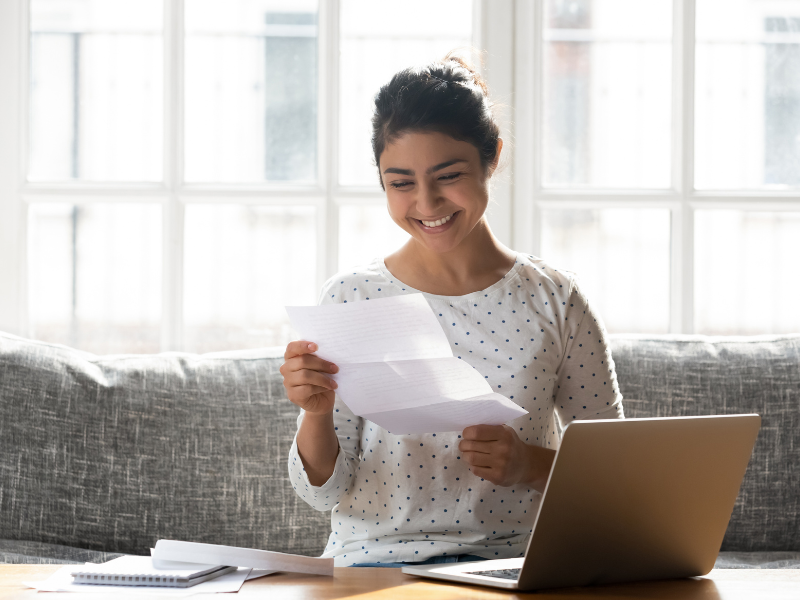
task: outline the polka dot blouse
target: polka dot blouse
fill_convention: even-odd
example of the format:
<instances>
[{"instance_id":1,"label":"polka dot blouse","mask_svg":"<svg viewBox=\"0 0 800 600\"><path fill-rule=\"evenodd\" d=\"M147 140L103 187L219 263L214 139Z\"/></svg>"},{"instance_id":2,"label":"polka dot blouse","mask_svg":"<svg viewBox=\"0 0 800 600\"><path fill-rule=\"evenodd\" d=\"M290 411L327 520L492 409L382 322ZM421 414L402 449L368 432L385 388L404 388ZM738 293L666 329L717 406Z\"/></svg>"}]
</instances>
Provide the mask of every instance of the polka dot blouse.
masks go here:
<instances>
[{"instance_id":1,"label":"polka dot blouse","mask_svg":"<svg viewBox=\"0 0 800 600\"><path fill-rule=\"evenodd\" d=\"M334 411L334 422L340 446L333 474L321 487L310 485L294 440L288 458L289 475L296 493L316 510L331 510L332 531L323 556L334 558L336 567L362 563L422 561L437 555L472 554L491 559L523 556L542 494L524 485L501 487L473 475L458 451L459 432L394 435L377 425L354 415L337 396ZM581 292L572 273L555 270L538 258L518 253L514 266L501 280L484 290L457 297L424 294L448 338L454 355L476 368L493 388L529 412L509 423L525 443L557 449L560 430L574 419L624 419L614 367L602 323ZM370 264L330 278L322 290L320 303L344 303L419 292L393 277L379 258ZM304 415L298 416L298 429Z\"/></svg>"}]
</instances>

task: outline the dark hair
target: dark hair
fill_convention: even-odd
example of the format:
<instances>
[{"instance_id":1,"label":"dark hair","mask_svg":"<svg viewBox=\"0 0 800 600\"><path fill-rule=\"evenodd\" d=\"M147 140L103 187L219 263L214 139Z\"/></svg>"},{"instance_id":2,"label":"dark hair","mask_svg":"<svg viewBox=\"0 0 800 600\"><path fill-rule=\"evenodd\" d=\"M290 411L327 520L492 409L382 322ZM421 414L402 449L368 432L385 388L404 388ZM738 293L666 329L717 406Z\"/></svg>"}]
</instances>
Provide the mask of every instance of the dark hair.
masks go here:
<instances>
[{"instance_id":1,"label":"dark hair","mask_svg":"<svg viewBox=\"0 0 800 600\"><path fill-rule=\"evenodd\" d=\"M380 157L387 144L404 133L414 131L434 131L444 133L458 140L467 141L477 148L484 170L496 161L500 130L495 118L488 95L488 87L479 74L465 60L450 53L441 61L437 61L420 68L409 68L396 73L388 84L383 85L375 97L375 108L372 120L373 129L372 147L382 189L383 183L380 177Z\"/></svg>"}]
</instances>

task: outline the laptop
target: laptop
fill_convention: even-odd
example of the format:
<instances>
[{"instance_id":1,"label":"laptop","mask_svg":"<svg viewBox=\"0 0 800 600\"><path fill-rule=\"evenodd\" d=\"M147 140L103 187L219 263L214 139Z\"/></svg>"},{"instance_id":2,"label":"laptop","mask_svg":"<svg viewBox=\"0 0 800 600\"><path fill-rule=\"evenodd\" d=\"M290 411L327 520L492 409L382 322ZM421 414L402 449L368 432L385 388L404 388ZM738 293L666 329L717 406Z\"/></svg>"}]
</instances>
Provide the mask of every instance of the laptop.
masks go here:
<instances>
[{"instance_id":1,"label":"laptop","mask_svg":"<svg viewBox=\"0 0 800 600\"><path fill-rule=\"evenodd\" d=\"M402 567L403 574L506 589L531 590L613 583L693 577L707 574L714 566L760 426L758 414L740 415L613 420L575 421L567 425L544 491L524 558L518 558Z\"/></svg>"}]
</instances>

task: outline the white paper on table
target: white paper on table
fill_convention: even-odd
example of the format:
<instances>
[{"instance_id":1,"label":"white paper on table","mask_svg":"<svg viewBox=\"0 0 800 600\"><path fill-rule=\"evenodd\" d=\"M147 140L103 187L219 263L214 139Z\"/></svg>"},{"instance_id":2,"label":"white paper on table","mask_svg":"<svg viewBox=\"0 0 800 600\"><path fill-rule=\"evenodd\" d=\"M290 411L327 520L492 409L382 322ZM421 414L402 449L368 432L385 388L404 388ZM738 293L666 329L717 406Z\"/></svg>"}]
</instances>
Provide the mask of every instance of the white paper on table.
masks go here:
<instances>
[{"instance_id":1,"label":"white paper on table","mask_svg":"<svg viewBox=\"0 0 800 600\"><path fill-rule=\"evenodd\" d=\"M75 570L76 565L65 565L44 581L34 582L24 582L24 584L41 592L63 592L115 594L131 594L139 596L161 596L184 597L202 593L225 593L238 592L244 582L252 572L250 568L242 567L235 571L187 588L125 585L127 586L80 584L73 583L71 572ZM90 563L85 563L89 565L97 566Z\"/></svg>"},{"instance_id":2,"label":"white paper on table","mask_svg":"<svg viewBox=\"0 0 800 600\"><path fill-rule=\"evenodd\" d=\"M461 431L468 426L478 424L499 425L528 413L507 398L494 392L483 376L465 362L453 356L449 342L433 312L421 293L358 302L306 307L286 307L292 325L304 339L318 344L317 356L337 364L339 372L330 376L338 383L337 394L352 412L375 423L396 434Z\"/></svg>"},{"instance_id":3,"label":"white paper on table","mask_svg":"<svg viewBox=\"0 0 800 600\"><path fill-rule=\"evenodd\" d=\"M154 560L176 561L210 564L221 564L268 570L333 576L333 558L323 558L303 556L263 550L233 547L229 546L170 540L158 540L152 554Z\"/></svg>"},{"instance_id":4,"label":"white paper on table","mask_svg":"<svg viewBox=\"0 0 800 600\"><path fill-rule=\"evenodd\" d=\"M87 563L83 567L75 566L73 574L80 573L113 575L113 574L133 576L140 575L145 577L154 576L192 578L216 572L219 577L224 573L218 573L221 567L230 567L226 565L202 564L173 561L162 561L158 563L152 557L132 555L124 555L103 563ZM84 583L80 581L76 583Z\"/></svg>"},{"instance_id":5,"label":"white paper on table","mask_svg":"<svg viewBox=\"0 0 800 600\"><path fill-rule=\"evenodd\" d=\"M274 574L280 572L276 570L260 569L251 569L250 574L247 576L246 581Z\"/></svg>"},{"instance_id":6,"label":"white paper on table","mask_svg":"<svg viewBox=\"0 0 800 600\"><path fill-rule=\"evenodd\" d=\"M276 570L266 569L252 569L246 579L246 581L274 574L281 571ZM161 567L165 568L172 563L177 564L187 564L185 563L180 563L172 561L167 561L161 560L156 563ZM150 549L151 557L155 551L154 547Z\"/></svg>"}]
</instances>

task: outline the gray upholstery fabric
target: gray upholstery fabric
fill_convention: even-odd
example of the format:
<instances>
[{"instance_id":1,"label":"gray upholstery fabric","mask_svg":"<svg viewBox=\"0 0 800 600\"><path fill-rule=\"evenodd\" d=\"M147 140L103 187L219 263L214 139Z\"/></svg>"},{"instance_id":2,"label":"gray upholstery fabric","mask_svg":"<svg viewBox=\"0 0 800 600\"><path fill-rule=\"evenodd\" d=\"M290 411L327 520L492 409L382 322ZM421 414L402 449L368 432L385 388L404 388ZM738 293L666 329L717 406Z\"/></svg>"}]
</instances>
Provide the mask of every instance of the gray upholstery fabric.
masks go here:
<instances>
[{"instance_id":1,"label":"gray upholstery fabric","mask_svg":"<svg viewBox=\"0 0 800 600\"><path fill-rule=\"evenodd\" d=\"M283 360L258 351L203 356L180 354L101 357L0 333L0 539L37 541L102 551L144 554L160 538L216 543L311 555L321 554L329 528L329 515L314 511L297 497L287 479L286 458L296 427L297 410L286 398L278 368Z\"/></svg>"},{"instance_id":2,"label":"gray upholstery fabric","mask_svg":"<svg viewBox=\"0 0 800 600\"><path fill-rule=\"evenodd\" d=\"M313 511L294 494L286 474L286 456L294 434L297 411L285 397L278 368L283 359L267 350L202 355L176 354L101 357L0 333L0 541L0 560L93 560L73 548L144 555L157 539L168 538L260 548L310 555L322 553L329 530L329 514ZM627 417L759 412L763 427L722 548L729 551L800 551L800 337L730 339L612 336L612 347ZM73 547L59 554L52 545Z\"/></svg>"},{"instance_id":3,"label":"gray upholstery fabric","mask_svg":"<svg viewBox=\"0 0 800 600\"><path fill-rule=\"evenodd\" d=\"M627 417L648 417L748 413L759 413L762 418L762 426L721 549L725 551L800 551L800 335L739 338L711 338L699 336L668 336L657 338L641 336L612 336L611 345Z\"/></svg>"},{"instance_id":4,"label":"gray upholstery fabric","mask_svg":"<svg viewBox=\"0 0 800 600\"><path fill-rule=\"evenodd\" d=\"M721 552L716 560L714 568L721 569L800 569L800 552L757 552L751 553L729 552Z\"/></svg>"},{"instance_id":5,"label":"gray upholstery fabric","mask_svg":"<svg viewBox=\"0 0 800 600\"><path fill-rule=\"evenodd\" d=\"M7 564L83 564L87 562L100 563L122 556L122 554L80 549L66 546L27 541L0 540L0 563Z\"/></svg>"}]
</instances>

